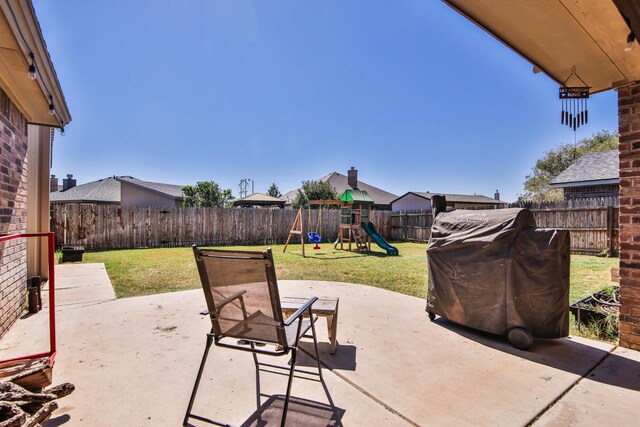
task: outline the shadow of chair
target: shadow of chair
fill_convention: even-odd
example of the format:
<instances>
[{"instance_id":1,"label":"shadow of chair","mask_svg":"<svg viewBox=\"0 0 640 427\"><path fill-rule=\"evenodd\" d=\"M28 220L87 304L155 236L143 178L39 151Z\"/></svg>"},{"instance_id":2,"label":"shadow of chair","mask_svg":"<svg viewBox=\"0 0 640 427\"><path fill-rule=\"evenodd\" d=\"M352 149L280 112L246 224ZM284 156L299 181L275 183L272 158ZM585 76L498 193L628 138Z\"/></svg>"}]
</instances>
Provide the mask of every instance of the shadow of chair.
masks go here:
<instances>
[{"instance_id":1,"label":"shadow of chair","mask_svg":"<svg viewBox=\"0 0 640 427\"><path fill-rule=\"evenodd\" d=\"M288 410L289 414L288 419L292 425L310 427L334 427L343 426L341 421L345 411L334 406L296 397L291 397ZM279 395L274 395L269 397L245 422L241 424L241 427L265 427L278 425L280 421L280 415L283 409L285 396Z\"/></svg>"}]
</instances>

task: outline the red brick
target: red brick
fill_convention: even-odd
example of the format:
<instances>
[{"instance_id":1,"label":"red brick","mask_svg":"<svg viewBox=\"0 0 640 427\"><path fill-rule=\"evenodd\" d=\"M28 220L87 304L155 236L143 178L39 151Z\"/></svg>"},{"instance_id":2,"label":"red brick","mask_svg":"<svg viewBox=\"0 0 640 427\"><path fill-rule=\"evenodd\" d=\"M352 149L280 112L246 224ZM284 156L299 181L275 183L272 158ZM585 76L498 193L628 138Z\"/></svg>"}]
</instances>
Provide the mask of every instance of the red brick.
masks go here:
<instances>
[{"instance_id":1,"label":"red brick","mask_svg":"<svg viewBox=\"0 0 640 427\"><path fill-rule=\"evenodd\" d=\"M9 101L8 106L8 111L0 111L0 166L0 196L3 201L2 206L8 207L2 209L0 213L0 233L26 232L27 157L27 131L26 120L15 105ZM0 280L2 284L2 292L0 292L0 338L21 314L24 308L26 292L26 244L16 241L11 241L2 245L2 252L0 258ZM0 90L0 97L4 101L8 101L5 93ZM5 133L5 129L9 130L10 136Z\"/></svg>"}]
</instances>

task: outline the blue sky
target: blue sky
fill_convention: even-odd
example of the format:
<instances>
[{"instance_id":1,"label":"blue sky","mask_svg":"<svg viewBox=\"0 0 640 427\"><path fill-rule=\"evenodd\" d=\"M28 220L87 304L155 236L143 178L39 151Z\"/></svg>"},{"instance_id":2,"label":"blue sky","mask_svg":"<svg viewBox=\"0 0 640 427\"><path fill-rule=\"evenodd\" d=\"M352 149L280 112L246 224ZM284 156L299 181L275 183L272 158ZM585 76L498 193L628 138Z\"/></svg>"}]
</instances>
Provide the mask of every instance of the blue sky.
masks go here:
<instances>
[{"instance_id":1,"label":"blue sky","mask_svg":"<svg viewBox=\"0 0 640 427\"><path fill-rule=\"evenodd\" d=\"M285 192L298 187L302 180L316 179L333 171L344 173L355 165L361 180L400 195L408 191L424 191L491 195L499 188L503 200L512 201L522 192L522 183L536 161L545 151L574 140L574 133L559 123L560 109L556 84L543 74L533 74L530 64L439 1L224 1L112 0L105 3L81 0L33 1L73 118L64 137L56 136L52 172L61 178L70 172L82 183L113 175L131 175L144 180L183 184L212 179L237 194L239 180L253 178L256 191L264 192L273 181ZM603 129L617 130L617 98L614 91L593 95L589 102L589 124L577 130L577 140Z\"/></svg>"}]
</instances>

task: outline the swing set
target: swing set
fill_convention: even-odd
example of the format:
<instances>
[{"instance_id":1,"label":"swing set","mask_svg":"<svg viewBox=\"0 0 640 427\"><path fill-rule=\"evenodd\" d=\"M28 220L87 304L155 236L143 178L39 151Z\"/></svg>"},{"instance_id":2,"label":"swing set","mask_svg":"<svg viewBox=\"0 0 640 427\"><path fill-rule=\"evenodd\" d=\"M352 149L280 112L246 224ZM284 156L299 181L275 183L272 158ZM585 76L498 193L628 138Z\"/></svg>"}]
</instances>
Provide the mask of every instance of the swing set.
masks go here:
<instances>
[{"instance_id":1,"label":"swing set","mask_svg":"<svg viewBox=\"0 0 640 427\"><path fill-rule=\"evenodd\" d=\"M298 211L283 250L283 254L286 251L291 239L292 235L300 235L300 239L302 256L305 257L305 230L303 218L303 212L306 206L308 212L307 229L311 228L312 223L311 206L319 206L318 218L317 218L315 230L309 230L306 234L309 243L315 243L314 250L320 249L319 243L321 243L323 231L322 228L322 205L332 205L341 206L343 203L337 200L309 200L307 204L299 207Z\"/></svg>"}]
</instances>

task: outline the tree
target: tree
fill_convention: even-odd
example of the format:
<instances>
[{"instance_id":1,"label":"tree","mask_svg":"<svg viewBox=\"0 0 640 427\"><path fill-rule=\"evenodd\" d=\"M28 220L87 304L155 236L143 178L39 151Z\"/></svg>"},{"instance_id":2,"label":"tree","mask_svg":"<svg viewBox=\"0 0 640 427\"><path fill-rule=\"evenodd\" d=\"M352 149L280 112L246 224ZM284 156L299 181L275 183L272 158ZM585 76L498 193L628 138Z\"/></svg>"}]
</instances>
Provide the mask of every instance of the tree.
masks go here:
<instances>
[{"instance_id":1,"label":"tree","mask_svg":"<svg viewBox=\"0 0 640 427\"><path fill-rule=\"evenodd\" d=\"M186 186L182 188L184 195L183 206L188 207L224 207L228 206L233 198L231 190L227 189L222 190L218 184L212 181L206 181L202 182L198 182L195 186Z\"/></svg>"},{"instance_id":2,"label":"tree","mask_svg":"<svg viewBox=\"0 0 640 427\"><path fill-rule=\"evenodd\" d=\"M292 204L294 208L298 208L301 205L306 205L309 200L338 200L338 195L334 187L327 181L311 181L302 181L302 188L298 190L298 194Z\"/></svg>"},{"instance_id":3,"label":"tree","mask_svg":"<svg viewBox=\"0 0 640 427\"><path fill-rule=\"evenodd\" d=\"M272 197L280 198L282 195L278 187L275 183L272 183L267 192L267 196L268 195Z\"/></svg>"},{"instance_id":4,"label":"tree","mask_svg":"<svg viewBox=\"0 0 640 427\"><path fill-rule=\"evenodd\" d=\"M542 158L538 159L530 174L525 177L524 186L525 193L518 197L518 201L533 201L537 203L563 199L562 189L552 188L549 184L554 178L567 168L578 158L588 153L608 151L618 148L618 137L616 133L603 130L587 138L582 139L576 144L565 144L546 152Z\"/></svg>"}]
</instances>

